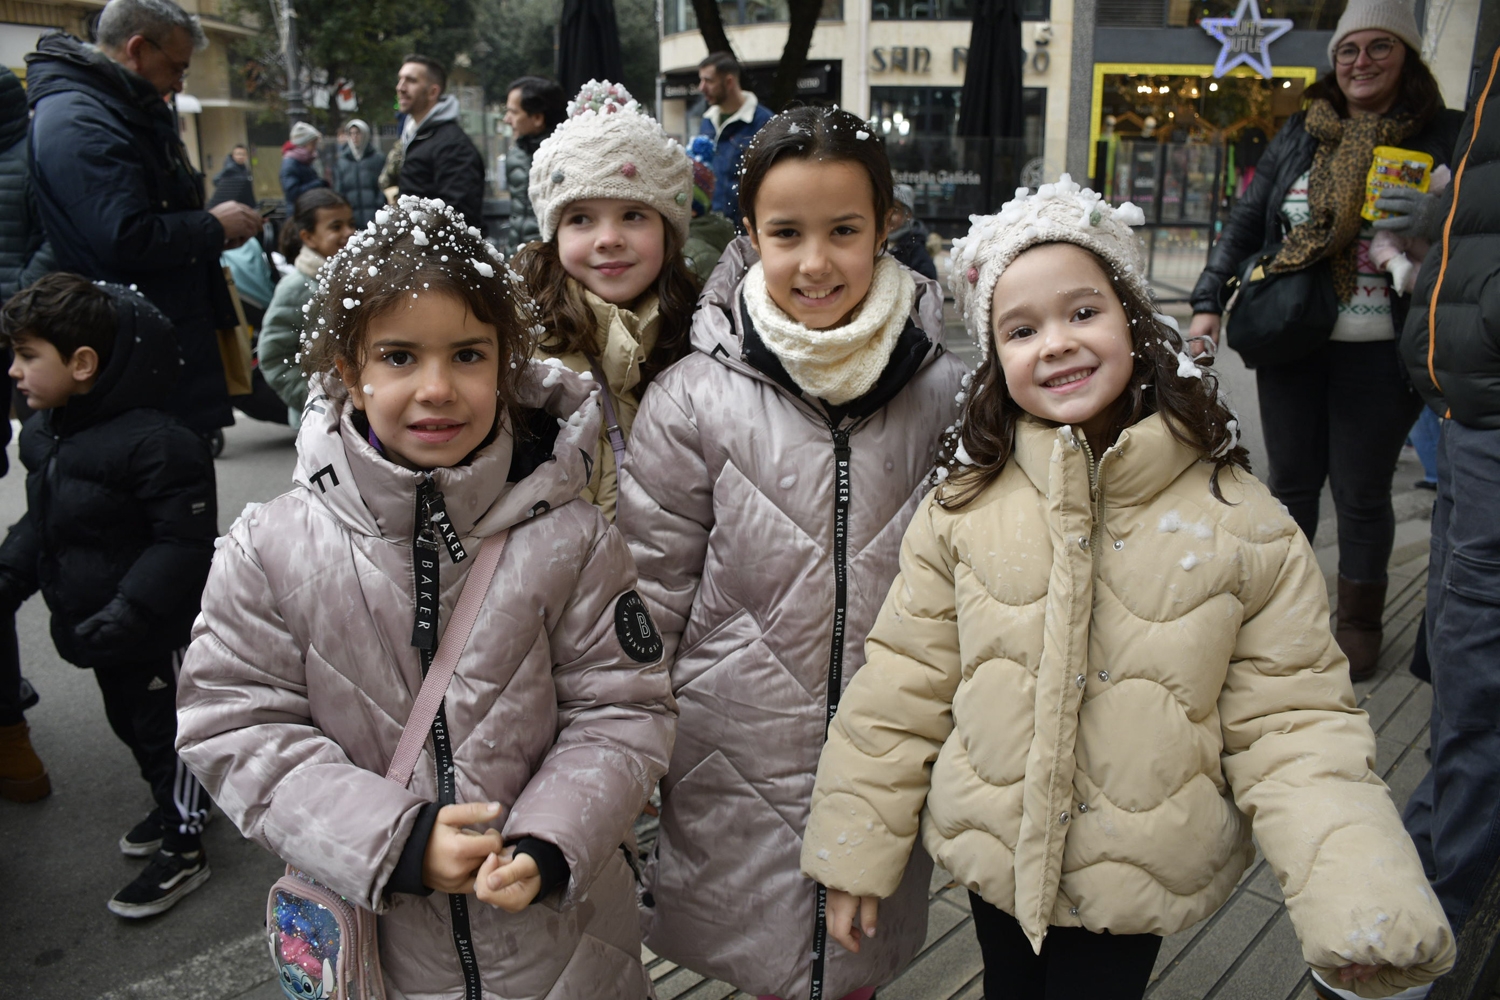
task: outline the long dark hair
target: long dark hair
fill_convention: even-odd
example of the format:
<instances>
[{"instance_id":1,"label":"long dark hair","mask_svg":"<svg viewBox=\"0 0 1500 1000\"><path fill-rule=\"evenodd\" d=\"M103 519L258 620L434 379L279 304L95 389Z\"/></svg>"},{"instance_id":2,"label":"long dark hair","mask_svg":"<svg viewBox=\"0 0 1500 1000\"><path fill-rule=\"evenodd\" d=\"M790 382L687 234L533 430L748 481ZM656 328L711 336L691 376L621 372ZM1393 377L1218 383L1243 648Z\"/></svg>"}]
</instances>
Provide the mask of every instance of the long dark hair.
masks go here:
<instances>
[{"instance_id":1,"label":"long dark hair","mask_svg":"<svg viewBox=\"0 0 1500 1000\"><path fill-rule=\"evenodd\" d=\"M1409 114L1416 120L1418 132L1427 125L1445 106L1438 83L1415 49L1403 42L1405 53L1403 65L1400 73L1398 96L1389 114ZM1349 117L1348 99L1339 86L1335 70L1331 70L1303 92L1305 100L1325 99L1332 105L1342 119Z\"/></svg>"},{"instance_id":2,"label":"long dark hair","mask_svg":"<svg viewBox=\"0 0 1500 1000\"><path fill-rule=\"evenodd\" d=\"M596 319L583 294L583 287L568 275L562 263L555 240L548 242L533 242L520 249L511 264L522 275L531 294L539 322L547 331L537 346L550 355L578 352L595 361L598 357ZM697 277L687 268L682 253L684 242L671 225L662 220L665 236L663 264L655 284L660 318L657 342L641 366L641 381L634 391L639 399L655 376L689 353L691 324L700 288Z\"/></svg>"},{"instance_id":3,"label":"long dark hair","mask_svg":"<svg viewBox=\"0 0 1500 1000\"><path fill-rule=\"evenodd\" d=\"M739 206L753 229L755 225L755 196L770 170L777 162L788 159L850 162L862 167L870 176L874 197L875 221L882 232L889 232L894 196L891 169L883 141L878 131L852 113L834 108L803 106L790 109L775 116L754 136L744 156L739 185Z\"/></svg>"},{"instance_id":4,"label":"long dark hair","mask_svg":"<svg viewBox=\"0 0 1500 1000\"><path fill-rule=\"evenodd\" d=\"M1135 362L1128 386L1114 405L1114 413L1105 438L1105 448L1114 443L1125 429L1154 413L1161 413L1172 437L1198 450L1215 465L1211 492L1222 501L1217 474L1230 465L1250 472L1248 452L1239 442L1237 419L1221 397L1217 375L1210 367L1196 366L1202 377L1183 377L1178 374L1184 345L1180 334L1157 318L1153 302L1116 277L1114 268L1089 251L1108 280L1126 312ZM949 435L940 453L939 468L947 471L936 500L944 509L957 510L969 504L998 478L1013 454L1017 421L1026 413L1008 393L996 348L992 343L982 363L971 377L957 431Z\"/></svg>"},{"instance_id":5,"label":"long dark hair","mask_svg":"<svg viewBox=\"0 0 1500 1000\"><path fill-rule=\"evenodd\" d=\"M318 187L305 192L296 200L292 216L284 222L277 248L290 263L304 248L299 234L303 231L312 232L316 230L318 210L327 208L350 207L348 200L329 187Z\"/></svg>"}]
</instances>

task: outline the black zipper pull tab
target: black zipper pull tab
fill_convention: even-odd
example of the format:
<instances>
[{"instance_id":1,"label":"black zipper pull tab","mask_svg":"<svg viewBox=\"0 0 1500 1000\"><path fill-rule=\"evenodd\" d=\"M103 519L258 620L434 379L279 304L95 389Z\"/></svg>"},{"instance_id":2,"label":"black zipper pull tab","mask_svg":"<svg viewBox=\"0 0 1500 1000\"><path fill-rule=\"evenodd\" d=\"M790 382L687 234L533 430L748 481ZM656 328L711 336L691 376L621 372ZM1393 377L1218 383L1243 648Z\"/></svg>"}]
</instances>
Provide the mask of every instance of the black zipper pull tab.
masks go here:
<instances>
[{"instance_id":1,"label":"black zipper pull tab","mask_svg":"<svg viewBox=\"0 0 1500 1000\"><path fill-rule=\"evenodd\" d=\"M447 513L444 498L429 474L424 481L423 486L426 490L425 508L429 524L436 530L447 550L451 560L455 564L462 563L468 555Z\"/></svg>"}]
</instances>

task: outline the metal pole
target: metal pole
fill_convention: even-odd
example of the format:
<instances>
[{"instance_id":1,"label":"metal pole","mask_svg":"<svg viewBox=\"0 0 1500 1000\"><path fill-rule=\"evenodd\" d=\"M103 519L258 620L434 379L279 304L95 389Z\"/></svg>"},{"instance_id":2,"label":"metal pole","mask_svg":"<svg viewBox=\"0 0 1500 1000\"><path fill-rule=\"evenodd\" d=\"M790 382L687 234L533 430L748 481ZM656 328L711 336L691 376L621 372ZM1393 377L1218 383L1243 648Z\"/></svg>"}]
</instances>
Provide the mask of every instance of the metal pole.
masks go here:
<instances>
[{"instance_id":1,"label":"metal pole","mask_svg":"<svg viewBox=\"0 0 1500 1000\"><path fill-rule=\"evenodd\" d=\"M287 89L284 96L287 102L287 113L289 121L293 123L307 119L307 112L304 104L300 76L300 69L297 58L295 21L297 16L293 4L293 0L275 0L279 5L281 14L283 55L287 73Z\"/></svg>"}]
</instances>

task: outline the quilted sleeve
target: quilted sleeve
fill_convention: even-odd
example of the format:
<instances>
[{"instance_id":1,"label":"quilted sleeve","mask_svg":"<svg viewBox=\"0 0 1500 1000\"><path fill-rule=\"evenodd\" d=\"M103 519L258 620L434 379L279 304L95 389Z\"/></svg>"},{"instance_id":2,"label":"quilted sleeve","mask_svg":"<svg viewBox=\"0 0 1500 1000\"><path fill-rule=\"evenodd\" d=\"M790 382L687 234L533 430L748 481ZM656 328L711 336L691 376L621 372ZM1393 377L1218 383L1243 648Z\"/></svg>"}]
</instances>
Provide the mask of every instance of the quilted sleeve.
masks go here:
<instances>
[{"instance_id":1,"label":"quilted sleeve","mask_svg":"<svg viewBox=\"0 0 1500 1000\"><path fill-rule=\"evenodd\" d=\"M1374 773L1376 745L1367 717L1355 704L1345 659L1329 630L1326 585L1309 544L1299 532L1288 536L1246 547L1250 599L1219 703L1224 746L1223 767L1239 807L1252 821L1254 834L1278 878L1307 963L1332 983L1338 967L1350 964L1386 966L1375 979L1353 988L1362 996L1382 996L1435 979L1453 966L1454 939L1385 785Z\"/></svg>"},{"instance_id":2,"label":"quilted sleeve","mask_svg":"<svg viewBox=\"0 0 1500 1000\"><path fill-rule=\"evenodd\" d=\"M824 885L857 895L891 896L899 886L919 829L919 818L929 789L931 765L953 728L952 702L961 674L954 577L955 555L932 521L938 509L929 494L904 535L898 572L866 644L867 660L845 690L821 756L801 858L802 872Z\"/></svg>"}]
</instances>

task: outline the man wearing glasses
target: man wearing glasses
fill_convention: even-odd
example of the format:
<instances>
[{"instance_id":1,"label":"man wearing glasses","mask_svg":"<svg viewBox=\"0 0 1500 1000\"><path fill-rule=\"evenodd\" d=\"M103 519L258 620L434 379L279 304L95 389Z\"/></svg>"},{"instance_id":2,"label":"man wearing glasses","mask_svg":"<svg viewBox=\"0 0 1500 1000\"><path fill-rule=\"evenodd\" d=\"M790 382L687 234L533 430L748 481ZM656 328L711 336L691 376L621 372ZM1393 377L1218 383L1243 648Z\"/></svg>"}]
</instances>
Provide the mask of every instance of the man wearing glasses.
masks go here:
<instances>
[{"instance_id":1,"label":"man wearing glasses","mask_svg":"<svg viewBox=\"0 0 1500 1000\"><path fill-rule=\"evenodd\" d=\"M208 439L233 421L215 331L235 325L233 309L219 263L220 251L238 246L261 230L262 221L256 209L231 200L205 210L202 179L187 158L170 98L182 90L194 53L208 44L198 20L169 0L111 0L100 15L95 46L58 31L45 34L28 58L28 97L33 109L31 173L40 215L62 270L136 287L174 322L184 363L176 389L163 406Z\"/></svg>"}]
</instances>

